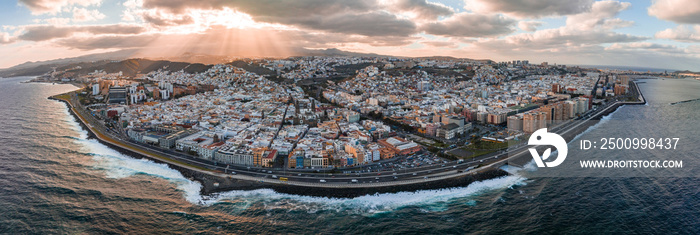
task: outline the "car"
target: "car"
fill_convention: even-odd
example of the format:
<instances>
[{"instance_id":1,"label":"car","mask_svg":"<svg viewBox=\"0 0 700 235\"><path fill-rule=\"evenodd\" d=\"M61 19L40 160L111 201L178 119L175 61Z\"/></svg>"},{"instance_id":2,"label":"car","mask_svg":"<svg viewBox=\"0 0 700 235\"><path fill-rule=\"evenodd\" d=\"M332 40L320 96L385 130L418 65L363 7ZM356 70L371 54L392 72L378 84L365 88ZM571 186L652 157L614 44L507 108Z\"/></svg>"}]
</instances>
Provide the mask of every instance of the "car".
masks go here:
<instances>
[{"instance_id":1,"label":"car","mask_svg":"<svg viewBox=\"0 0 700 235\"><path fill-rule=\"evenodd\" d=\"M413 176L416 176L417 174L418 173L413 173Z\"/></svg>"},{"instance_id":2,"label":"car","mask_svg":"<svg viewBox=\"0 0 700 235\"><path fill-rule=\"evenodd\" d=\"M379 180L379 177L375 177L375 180Z\"/></svg>"},{"instance_id":3,"label":"car","mask_svg":"<svg viewBox=\"0 0 700 235\"><path fill-rule=\"evenodd\" d=\"M327 181L323 179L321 179L320 182L322 183L326 183Z\"/></svg>"},{"instance_id":4,"label":"car","mask_svg":"<svg viewBox=\"0 0 700 235\"><path fill-rule=\"evenodd\" d=\"M275 175L272 175L273 180L274 179L275 179L279 178Z\"/></svg>"},{"instance_id":5,"label":"car","mask_svg":"<svg viewBox=\"0 0 700 235\"><path fill-rule=\"evenodd\" d=\"M351 183L358 183L358 180L357 179L353 179L352 178Z\"/></svg>"},{"instance_id":6,"label":"car","mask_svg":"<svg viewBox=\"0 0 700 235\"><path fill-rule=\"evenodd\" d=\"M272 171L268 171L267 173L272 174Z\"/></svg>"}]
</instances>

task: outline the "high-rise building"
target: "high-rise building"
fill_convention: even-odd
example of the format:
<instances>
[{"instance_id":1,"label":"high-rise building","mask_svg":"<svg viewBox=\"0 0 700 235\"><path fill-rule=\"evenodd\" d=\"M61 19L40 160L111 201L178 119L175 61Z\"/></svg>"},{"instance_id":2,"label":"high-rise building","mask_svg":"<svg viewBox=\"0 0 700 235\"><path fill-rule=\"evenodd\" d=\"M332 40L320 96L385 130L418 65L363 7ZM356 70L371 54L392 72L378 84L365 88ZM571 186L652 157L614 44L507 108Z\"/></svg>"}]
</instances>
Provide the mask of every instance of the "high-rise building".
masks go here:
<instances>
[{"instance_id":1,"label":"high-rise building","mask_svg":"<svg viewBox=\"0 0 700 235\"><path fill-rule=\"evenodd\" d=\"M552 87L551 91L556 94L557 93L561 93L562 91L562 86L560 84L556 83L554 83L553 85L552 83Z\"/></svg>"},{"instance_id":2,"label":"high-rise building","mask_svg":"<svg viewBox=\"0 0 700 235\"><path fill-rule=\"evenodd\" d=\"M625 75L621 75L623 76L620 76L621 85L628 85L629 83L629 76Z\"/></svg>"},{"instance_id":3,"label":"high-rise building","mask_svg":"<svg viewBox=\"0 0 700 235\"><path fill-rule=\"evenodd\" d=\"M623 95L627 93L627 86L625 85L615 84L614 87L614 94L617 95Z\"/></svg>"},{"instance_id":4,"label":"high-rise building","mask_svg":"<svg viewBox=\"0 0 700 235\"><path fill-rule=\"evenodd\" d=\"M522 116L514 115L508 117L507 126L508 126L508 130L513 131L522 131L523 129L523 118Z\"/></svg>"},{"instance_id":5,"label":"high-rise building","mask_svg":"<svg viewBox=\"0 0 700 235\"><path fill-rule=\"evenodd\" d=\"M523 126L523 131L527 133L531 133L535 131L535 116L531 113L525 113L523 116L523 121L522 128Z\"/></svg>"}]
</instances>

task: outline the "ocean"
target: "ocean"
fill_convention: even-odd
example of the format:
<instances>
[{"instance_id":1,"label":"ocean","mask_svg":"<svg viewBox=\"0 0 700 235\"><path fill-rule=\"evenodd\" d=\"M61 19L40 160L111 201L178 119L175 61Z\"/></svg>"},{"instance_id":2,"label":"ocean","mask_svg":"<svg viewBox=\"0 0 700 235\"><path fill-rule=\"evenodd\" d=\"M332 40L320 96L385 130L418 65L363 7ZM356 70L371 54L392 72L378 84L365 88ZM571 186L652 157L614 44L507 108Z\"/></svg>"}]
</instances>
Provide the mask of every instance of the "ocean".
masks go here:
<instances>
[{"instance_id":1,"label":"ocean","mask_svg":"<svg viewBox=\"0 0 700 235\"><path fill-rule=\"evenodd\" d=\"M601 233L667 233L700 234L700 186L695 175L678 175L674 177L540 177L531 163L522 168L504 167L512 175L474 183L466 187L371 195L349 199L302 196L278 193L268 189L224 192L212 195L200 195L201 184L186 178L166 165L126 156L87 137L87 133L68 112L65 104L47 99L48 96L75 90L75 86L31 83L19 83L31 78L19 77L0 80L0 233L22 234L109 233L182 233L186 234L283 233L401 234L406 233L486 234L523 233L551 234L572 233L580 234ZM651 105L645 106L623 106L579 138L595 139L606 134L663 126L676 119L690 125L673 130L673 134L683 139L686 147L673 154L697 157L698 149L696 142L699 132L700 103L687 102L673 113L659 112L655 107L676 101L700 98L700 82L689 80L667 80L647 80L640 86ZM631 118L646 120L633 128L614 122ZM697 167L691 163L683 169Z\"/></svg>"}]
</instances>

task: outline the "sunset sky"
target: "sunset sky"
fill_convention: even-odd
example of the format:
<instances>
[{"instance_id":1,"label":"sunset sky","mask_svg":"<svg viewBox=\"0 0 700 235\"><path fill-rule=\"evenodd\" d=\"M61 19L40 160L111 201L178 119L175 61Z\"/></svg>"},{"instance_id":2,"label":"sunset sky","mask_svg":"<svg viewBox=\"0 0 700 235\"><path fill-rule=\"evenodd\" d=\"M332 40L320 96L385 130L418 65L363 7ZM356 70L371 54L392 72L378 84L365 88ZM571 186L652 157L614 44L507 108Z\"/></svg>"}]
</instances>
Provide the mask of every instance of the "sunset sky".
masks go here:
<instances>
[{"instance_id":1,"label":"sunset sky","mask_svg":"<svg viewBox=\"0 0 700 235\"><path fill-rule=\"evenodd\" d=\"M0 2L0 69L29 61L39 61L127 49L139 49L138 56L174 56L188 52L202 54L244 56L291 56L301 48L312 49L336 48L348 51L403 56L449 56L500 61L511 60L529 60L535 63L543 62L584 65L620 65L658 68L700 70L700 0L617 1L562 0L446 0L442 1L402 0L377 1L369 0L296 0L292 1L246 0L21 0Z\"/></svg>"}]
</instances>

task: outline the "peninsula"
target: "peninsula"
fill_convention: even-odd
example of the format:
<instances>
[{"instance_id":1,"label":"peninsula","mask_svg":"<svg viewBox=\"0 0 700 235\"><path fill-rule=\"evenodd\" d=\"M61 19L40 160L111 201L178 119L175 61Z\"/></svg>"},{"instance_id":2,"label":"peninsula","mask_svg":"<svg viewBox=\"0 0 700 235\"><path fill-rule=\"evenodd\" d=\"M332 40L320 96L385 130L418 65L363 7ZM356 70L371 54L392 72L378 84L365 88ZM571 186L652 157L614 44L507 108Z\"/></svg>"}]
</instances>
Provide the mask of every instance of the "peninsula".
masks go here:
<instances>
[{"instance_id":1,"label":"peninsula","mask_svg":"<svg viewBox=\"0 0 700 235\"><path fill-rule=\"evenodd\" d=\"M458 59L404 59L340 57L311 57L285 60L252 61L236 66L229 64L210 65L205 72L192 72L159 70L131 76L97 71L82 75L54 73L39 79L86 84L83 89L49 98L64 102L93 138L123 153L136 157L144 157L167 164L203 184L203 193L233 190L268 188L287 193L333 197L353 197L367 194L465 186L474 181L508 175L499 168L503 165L529 161L526 143L530 133L545 127L561 135L568 141L622 105L646 103L633 79L649 76L627 72L603 72L595 69L569 68L544 64L531 65L524 61L499 63Z\"/></svg>"}]
</instances>

